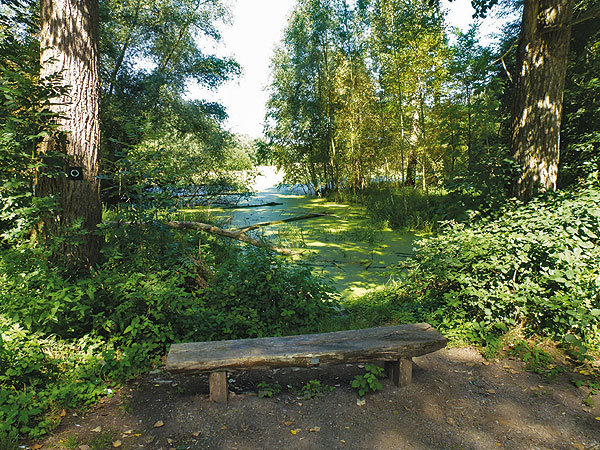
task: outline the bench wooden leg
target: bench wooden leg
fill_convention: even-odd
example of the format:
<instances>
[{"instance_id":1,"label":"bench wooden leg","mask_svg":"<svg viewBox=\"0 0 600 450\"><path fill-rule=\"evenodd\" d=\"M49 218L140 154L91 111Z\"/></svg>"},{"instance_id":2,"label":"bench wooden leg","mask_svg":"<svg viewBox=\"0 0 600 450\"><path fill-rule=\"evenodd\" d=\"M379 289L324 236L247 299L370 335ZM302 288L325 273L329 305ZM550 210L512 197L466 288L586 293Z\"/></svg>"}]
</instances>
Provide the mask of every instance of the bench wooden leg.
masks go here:
<instances>
[{"instance_id":1,"label":"bench wooden leg","mask_svg":"<svg viewBox=\"0 0 600 450\"><path fill-rule=\"evenodd\" d=\"M389 377L393 382L396 386L400 387L405 386L411 383L412 379L412 358L407 358L396 361L388 361L384 364Z\"/></svg>"},{"instance_id":2,"label":"bench wooden leg","mask_svg":"<svg viewBox=\"0 0 600 450\"><path fill-rule=\"evenodd\" d=\"M227 373L225 370L220 372L214 372L210 373L209 378L209 384L210 400L219 403L223 404L227 404L228 400L228 394Z\"/></svg>"}]
</instances>

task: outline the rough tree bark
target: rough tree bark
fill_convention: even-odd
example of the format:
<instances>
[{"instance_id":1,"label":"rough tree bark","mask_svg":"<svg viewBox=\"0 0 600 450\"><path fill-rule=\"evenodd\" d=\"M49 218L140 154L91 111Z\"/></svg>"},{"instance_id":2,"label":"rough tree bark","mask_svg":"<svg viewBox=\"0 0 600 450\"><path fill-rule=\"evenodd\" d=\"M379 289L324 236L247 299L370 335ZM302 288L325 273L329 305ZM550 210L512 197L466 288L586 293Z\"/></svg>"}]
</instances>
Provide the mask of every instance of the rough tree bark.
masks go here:
<instances>
[{"instance_id":1,"label":"rough tree bark","mask_svg":"<svg viewBox=\"0 0 600 450\"><path fill-rule=\"evenodd\" d=\"M565 77L567 66L574 0L525 0L519 45L517 52L517 73L515 79L515 92L513 104L511 148L515 161L521 166L521 172L513 185L513 193L517 198L526 201L538 191L556 190L559 157L560 133Z\"/></svg>"},{"instance_id":2,"label":"rough tree bark","mask_svg":"<svg viewBox=\"0 0 600 450\"><path fill-rule=\"evenodd\" d=\"M41 227L42 237L56 235L80 219L83 220L84 239L81 243L69 238L59 251L74 263L87 265L94 264L98 258L101 240L94 232L101 219L101 208L99 182L97 178L100 141L100 86L98 52L98 0L41 0L41 77L61 73L62 84L68 86L67 94L53 102L52 111L59 116L59 130L65 133L66 139L47 138L41 145L41 153L58 152L64 155L63 166L66 175L72 167L82 168L83 180L70 179L65 176L51 176L40 174L37 187L37 194L42 197L52 195L56 197L59 208L45 219Z\"/></svg>"}]
</instances>

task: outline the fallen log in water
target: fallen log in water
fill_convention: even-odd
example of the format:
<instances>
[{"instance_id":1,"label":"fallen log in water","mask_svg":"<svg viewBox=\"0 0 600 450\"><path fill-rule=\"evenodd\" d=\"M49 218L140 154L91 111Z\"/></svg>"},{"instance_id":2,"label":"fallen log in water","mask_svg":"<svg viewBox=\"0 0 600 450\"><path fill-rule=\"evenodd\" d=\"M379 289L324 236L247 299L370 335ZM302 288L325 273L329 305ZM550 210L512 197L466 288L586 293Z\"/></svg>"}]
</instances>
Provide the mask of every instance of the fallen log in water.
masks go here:
<instances>
[{"instance_id":1,"label":"fallen log in water","mask_svg":"<svg viewBox=\"0 0 600 450\"><path fill-rule=\"evenodd\" d=\"M291 217L289 218L272 221L258 223L244 227L235 229L237 232L243 233L263 227L272 225L304 220L318 217L329 216L337 217L327 213L313 213L304 215Z\"/></svg>"},{"instance_id":2,"label":"fallen log in water","mask_svg":"<svg viewBox=\"0 0 600 450\"><path fill-rule=\"evenodd\" d=\"M243 231L236 231L226 230L216 226L199 222L179 221L173 221L164 223L169 227L182 230L189 229L194 229L241 241L242 242L261 248L266 248L281 254L289 256L300 255L302 252L296 252L291 250L278 247L271 244L245 235ZM111 221L104 223L110 225L132 225L132 222L123 222ZM150 222L146 223L140 223L143 225L154 222Z\"/></svg>"},{"instance_id":3,"label":"fallen log in water","mask_svg":"<svg viewBox=\"0 0 600 450\"><path fill-rule=\"evenodd\" d=\"M294 251L278 247L271 244L245 235L243 231L233 231L220 228L213 225L196 222L175 221L166 223L171 227L178 229L196 229L221 236L234 239L262 248L267 248L269 249L285 255L298 255L299 253Z\"/></svg>"},{"instance_id":4,"label":"fallen log in water","mask_svg":"<svg viewBox=\"0 0 600 450\"><path fill-rule=\"evenodd\" d=\"M261 204L239 205L235 205L223 207L222 209L228 210L229 209L239 209L250 208L263 207L278 206L283 204L284 203L273 202L269 202L267 203Z\"/></svg>"}]
</instances>

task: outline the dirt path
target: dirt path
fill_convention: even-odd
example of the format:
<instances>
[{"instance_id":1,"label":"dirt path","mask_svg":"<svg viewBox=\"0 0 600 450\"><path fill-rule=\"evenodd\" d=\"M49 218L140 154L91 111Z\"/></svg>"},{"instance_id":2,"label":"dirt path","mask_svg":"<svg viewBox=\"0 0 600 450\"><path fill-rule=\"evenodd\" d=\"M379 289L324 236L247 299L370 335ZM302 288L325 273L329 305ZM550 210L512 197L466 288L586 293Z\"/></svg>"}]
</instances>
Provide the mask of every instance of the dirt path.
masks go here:
<instances>
[{"instance_id":1,"label":"dirt path","mask_svg":"<svg viewBox=\"0 0 600 450\"><path fill-rule=\"evenodd\" d=\"M231 384L235 394L226 408L208 401L208 384L205 376L173 376L163 373L150 374L126 386L82 417L69 415L42 448L93 450L114 448L113 443L123 449L241 449L499 449L600 449L600 407L589 408L582 404L587 392L570 384L571 374L564 374L549 383L540 375L524 371L523 362L511 359L488 363L474 349L453 348L415 359L413 384L405 388L397 388L384 379L384 390L366 397L365 405L358 405L356 394L349 385L354 376L365 372L355 365L318 368L242 372L232 375ZM321 398L303 400L292 392L313 379L336 388ZM261 381L281 384L284 390L273 398L258 398L255 393Z\"/></svg>"}]
</instances>

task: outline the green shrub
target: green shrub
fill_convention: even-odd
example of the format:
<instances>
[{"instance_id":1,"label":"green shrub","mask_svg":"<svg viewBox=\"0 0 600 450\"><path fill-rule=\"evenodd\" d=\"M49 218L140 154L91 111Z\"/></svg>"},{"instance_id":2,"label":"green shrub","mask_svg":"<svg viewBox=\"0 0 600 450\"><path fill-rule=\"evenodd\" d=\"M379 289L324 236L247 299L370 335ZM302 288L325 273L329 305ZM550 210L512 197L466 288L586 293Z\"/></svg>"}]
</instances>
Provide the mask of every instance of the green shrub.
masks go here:
<instances>
[{"instance_id":1,"label":"green shrub","mask_svg":"<svg viewBox=\"0 0 600 450\"><path fill-rule=\"evenodd\" d=\"M418 305L410 301L403 301L404 295L403 286L401 282L392 280L383 287L370 291L359 297L344 300L344 306L349 315L349 320L351 324L351 328L365 328L392 324L413 323L417 321L421 315Z\"/></svg>"},{"instance_id":2,"label":"green shrub","mask_svg":"<svg viewBox=\"0 0 600 450\"><path fill-rule=\"evenodd\" d=\"M27 243L0 251L0 375L0 408L0 436L8 438L19 436L37 437L51 430L58 421L57 410L85 406L96 400L113 383L139 374L165 353L171 342L281 335L318 329L320 323L331 317L333 295L329 285L313 276L308 268L290 263L263 251L239 248L196 233L179 233L141 220L127 227L105 227L104 262L87 274L71 274L68 269L48 262L42 250Z\"/></svg>"},{"instance_id":3,"label":"green shrub","mask_svg":"<svg viewBox=\"0 0 600 450\"><path fill-rule=\"evenodd\" d=\"M378 379L384 377L384 370L383 368L373 364L367 364L365 367L365 373L361 375L356 375L352 381L351 385L357 392L360 397L362 397L369 392L376 392L384 388Z\"/></svg>"},{"instance_id":4,"label":"green shrub","mask_svg":"<svg viewBox=\"0 0 600 450\"><path fill-rule=\"evenodd\" d=\"M333 391L334 387L322 383L318 380L312 379L302 386L298 394L302 399L307 400L321 397Z\"/></svg>"},{"instance_id":5,"label":"green shrub","mask_svg":"<svg viewBox=\"0 0 600 450\"><path fill-rule=\"evenodd\" d=\"M408 274L403 298L414 299L421 319L428 320L445 331L448 336L482 344L512 327L520 326L526 333L539 335L564 342L582 342L588 347L600 347L600 251L598 231L600 227L600 190L592 186L574 191L555 194L533 200L526 205L508 207L496 218L469 225L449 223L441 234L420 240L416 258L401 266Z\"/></svg>"},{"instance_id":6,"label":"green shrub","mask_svg":"<svg viewBox=\"0 0 600 450\"><path fill-rule=\"evenodd\" d=\"M270 384L262 380L258 385L258 392L257 394L259 398L271 398L276 395L280 393L282 389L281 385L277 383Z\"/></svg>"},{"instance_id":7,"label":"green shrub","mask_svg":"<svg viewBox=\"0 0 600 450\"><path fill-rule=\"evenodd\" d=\"M52 429L58 422L58 408L78 407L88 405L105 393L108 385L105 381L106 372L102 360L96 356L102 343L88 337L70 342L62 341L53 337L44 337L39 333L30 332L4 316L0 316L0 439L15 438L19 435L27 435L33 438L41 436Z\"/></svg>"},{"instance_id":8,"label":"green shrub","mask_svg":"<svg viewBox=\"0 0 600 450\"><path fill-rule=\"evenodd\" d=\"M217 267L209 285L202 294L205 310L205 320L211 323L210 339L219 339L289 335L318 330L320 323L332 315L334 303L333 291L331 286L321 279L315 277L307 267L297 262L289 263L274 255L259 249L245 249L244 252L235 253L221 265Z\"/></svg>"}]
</instances>

